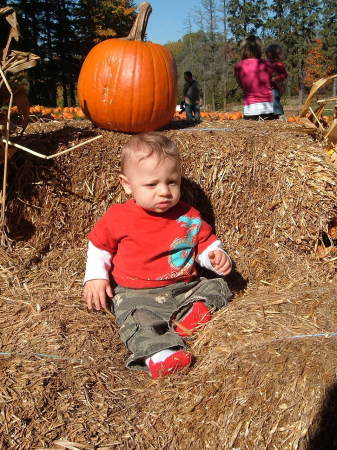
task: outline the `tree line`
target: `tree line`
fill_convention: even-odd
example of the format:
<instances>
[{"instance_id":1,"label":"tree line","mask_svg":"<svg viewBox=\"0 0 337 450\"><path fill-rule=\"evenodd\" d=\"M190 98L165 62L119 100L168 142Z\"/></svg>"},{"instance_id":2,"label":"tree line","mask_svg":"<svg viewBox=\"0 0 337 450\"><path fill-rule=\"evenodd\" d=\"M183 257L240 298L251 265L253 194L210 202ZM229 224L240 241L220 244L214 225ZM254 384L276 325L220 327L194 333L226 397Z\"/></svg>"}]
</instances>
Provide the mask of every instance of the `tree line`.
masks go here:
<instances>
[{"instance_id":1,"label":"tree line","mask_svg":"<svg viewBox=\"0 0 337 450\"><path fill-rule=\"evenodd\" d=\"M276 42L283 46L289 77L287 92L289 96L298 95L301 103L311 83L320 77L337 71L337 26L335 0L250 0L196 0L196 6L186 18L184 35L178 41L166 43L177 61L179 77L179 88L181 93L183 79L182 75L185 70L190 70L202 85L206 101L212 109L226 109L228 103L241 100L241 94L233 75L233 66L240 58L239 42L249 34L257 34L265 45ZM82 63L89 50L97 43L108 38L127 36L136 16L136 3L130 0L12 0L6 4L16 10L22 38L16 46L18 50L34 52L41 57L40 63L28 73L30 88L30 103L51 106L76 106L76 84Z\"/></svg>"},{"instance_id":2,"label":"tree line","mask_svg":"<svg viewBox=\"0 0 337 450\"><path fill-rule=\"evenodd\" d=\"M126 36L131 28L136 16L136 6L133 1L124 0L12 0L5 5L13 6L16 12L20 30L21 37L15 48L22 51L27 51L37 54L40 58L40 63L26 74L29 79L29 96L31 104L37 104L49 106L76 106L76 86L81 66L90 49L100 41L109 38ZM4 40L4 29L2 29L2 43Z\"/></svg>"},{"instance_id":3,"label":"tree line","mask_svg":"<svg viewBox=\"0 0 337 450\"><path fill-rule=\"evenodd\" d=\"M211 109L226 109L226 103L240 101L242 94L234 77L233 65L240 59L240 42L251 33L261 37L264 47L272 43L279 43L284 50L286 66L289 75L286 96L297 96L300 105L313 82L322 77L337 72L337 21L335 0L251 0L199 0L199 6L186 18L185 25L186 34L178 41L168 44L178 64L178 71L181 75L186 70L191 70L203 87L206 100ZM336 95L336 81L333 86L332 95ZM179 82L181 87L183 80L180 74Z\"/></svg>"}]
</instances>

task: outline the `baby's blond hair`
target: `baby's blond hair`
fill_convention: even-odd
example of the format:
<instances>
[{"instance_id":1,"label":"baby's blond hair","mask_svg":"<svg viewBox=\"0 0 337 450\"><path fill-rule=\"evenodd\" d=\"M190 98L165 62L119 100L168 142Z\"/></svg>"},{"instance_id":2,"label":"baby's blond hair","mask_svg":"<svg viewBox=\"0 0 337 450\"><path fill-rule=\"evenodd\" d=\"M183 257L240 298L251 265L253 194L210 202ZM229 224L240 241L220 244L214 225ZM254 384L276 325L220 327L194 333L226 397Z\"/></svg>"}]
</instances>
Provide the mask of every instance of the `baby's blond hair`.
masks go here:
<instances>
[{"instance_id":1,"label":"baby's blond hair","mask_svg":"<svg viewBox=\"0 0 337 450\"><path fill-rule=\"evenodd\" d=\"M174 141L163 135L158 132L145 132L132 136L128 143L123 148L121 154L121 173L125 173L125 169L128 162L132 156L141 155L143 155L138 161L142 159L147 158L154 154L158 156L159 159L163 159L167 157L173 158L180 167L180 155Z\"/></svg>"}]
</instances>

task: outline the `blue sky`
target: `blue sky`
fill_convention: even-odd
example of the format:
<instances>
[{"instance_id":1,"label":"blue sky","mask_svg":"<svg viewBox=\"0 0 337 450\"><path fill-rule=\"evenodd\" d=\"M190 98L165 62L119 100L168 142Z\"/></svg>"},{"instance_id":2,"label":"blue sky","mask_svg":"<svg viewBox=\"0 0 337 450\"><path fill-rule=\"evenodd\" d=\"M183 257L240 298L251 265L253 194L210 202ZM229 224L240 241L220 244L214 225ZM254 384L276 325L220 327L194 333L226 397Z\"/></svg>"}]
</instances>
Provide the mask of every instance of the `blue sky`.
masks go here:
<instances>
[{"instance_id":1,"label":"blue sky","mask_svg":"<svg viewBox=\"0 0 337 450\"><path fill-rule=\"evenodd\" d=\"M200 7L200 0L149 0L152 6L152 12L149 18L147 29L147 40L160 44L164 44L170 41L175 41L177 40L187 33L186 24L186 20L190 13L194 11Z\"/></svg>"}]
</instances>

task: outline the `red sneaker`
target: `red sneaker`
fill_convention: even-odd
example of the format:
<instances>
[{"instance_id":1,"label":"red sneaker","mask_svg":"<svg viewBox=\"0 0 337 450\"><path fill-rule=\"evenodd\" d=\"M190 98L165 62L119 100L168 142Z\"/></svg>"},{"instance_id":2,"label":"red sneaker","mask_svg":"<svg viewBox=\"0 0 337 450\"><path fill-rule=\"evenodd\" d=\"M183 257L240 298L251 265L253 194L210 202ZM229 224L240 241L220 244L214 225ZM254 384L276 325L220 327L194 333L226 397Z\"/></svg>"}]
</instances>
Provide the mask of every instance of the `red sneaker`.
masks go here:
<instances>
[{"instance_id":1,"label":"red sneaker","mask_svg":"<svg viewBox=\"0 0 337 450\"><path fill-rule=\"evenodd\" d=\"M190 353L183 350L179 350L161 362L155 363L150 359L148 365L150 373L152 378L155 379L170 375L181 370L190 366L192 360L192 356Z\"/></svg>"},{"instance_id":2,"label":"red sneaker","mask_svg":"<svg viewBox=\"0 0 337 450\"><path fill-rule=\"evenodd\" d=\"M191 309L183 319L177 323L175 330L180 336L189 336L201 326L211 320L212 314L210 310L204 302L200 301L194 303Z\"/></svg>"}]
</instances>

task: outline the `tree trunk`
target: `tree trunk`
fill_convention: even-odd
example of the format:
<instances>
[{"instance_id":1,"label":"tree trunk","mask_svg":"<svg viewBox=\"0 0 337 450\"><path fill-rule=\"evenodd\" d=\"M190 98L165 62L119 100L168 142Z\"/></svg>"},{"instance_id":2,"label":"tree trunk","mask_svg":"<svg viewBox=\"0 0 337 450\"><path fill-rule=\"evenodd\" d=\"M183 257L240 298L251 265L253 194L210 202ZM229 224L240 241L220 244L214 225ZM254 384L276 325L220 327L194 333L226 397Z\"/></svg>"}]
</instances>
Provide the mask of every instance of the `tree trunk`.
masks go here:
<instances>
[{"instance_id":1,"label":"tree trunk","mask_svg":"<svg viewBox=\"0 0 337 450\"><path fill-rule=\"evenodd\" d=\"M206 112L208 110L206 102L206 83L204 80L203 85L203 90L204 102L204 106Z\"/></svg>"},{"instance_id":2,"label":"tree trunk","mask_svg":"<svg viewBox=\"0 0 337 450\"><path fill-rule=\"evenodd\" d=\"M298 100L299 98L299 104L300 106L303 105L304 97L304 87L302 83L299 88L299 95Z\"/></svg>"},{"instance_id":3,"label":"tree trunk","mask_svg":"<svg viewBox=\"0 0 337 450\"><path fill-rule=\"evenodd\" d=\"M224 17L223 15L224 35L224 72L223 93L224 97L223 102L223 108L226 113L227 107L227 97L228 75L228 56L227 52L228 52L227 31L227 0L223 0L223 11Z\"/></svg>"},{"instance_id":4,"label":"tree trunk","mask_svg":"<svg viewBox=\"0 0 337 450\"><path fill-rule=\"evenodd\" d=\"M63 106L66 107L68 106L68 102L67 89L67 84L65 79L63 77L62 81L63 97Z\"/></svg>"},{"instance_id":5,"label":"tree trunk","mask_svg":"<svg viewBox=\"0 0 337 450\"><path fill-rule=\"evenodd\" d=\"M291 97L292 89L291 90L292 86L292 77L290 73L287 79L287 94L289 98Z\"/></svg>"},{"instance_id":6,"label":"tree trunk","mask_svg":"<svg viewBox=\"0 0 337 450\"><path fill-rule=\"evenodd\" d=\"M299 92L299 104L300 106L303 105L304 99L304 61L301 61L300 64L298 76Z\"/></svg>"},{"instance_id":7,"label":"tree trunk","mask_svg":"<svg viewBox=\"0 0 337 450\"><path fill-rule=\"evenodd\" d=\"M70 98L71 106L76 106L76 92L75 81L73 76L71 76L70 81Z\"/></svg>"},{"instance_id":8,"label":"tree trunk","mask_svg":"<svg viewBox=\"0 0 337 450\"><path fill-rule=\"evenodd\" d=\"M223 108L226 113L227 110L227 85L228 79L227 70L224 74L224 95Z\"/></svg>"},{"instance_id":9,"label":"tree trunk","mask_svg":"<svg viewBox=\"0 0 337 450\"><path fill-rule=\"evenodd\" d=\"M224 94L223 107L224 111L226 112L227 108L227 95L228 77L228 65L227 56L225 56L224 61L224 74L223 91L224 91L223 96ZM226 49L225 50L226 52Z\"/></svg>"}]
</instances>

